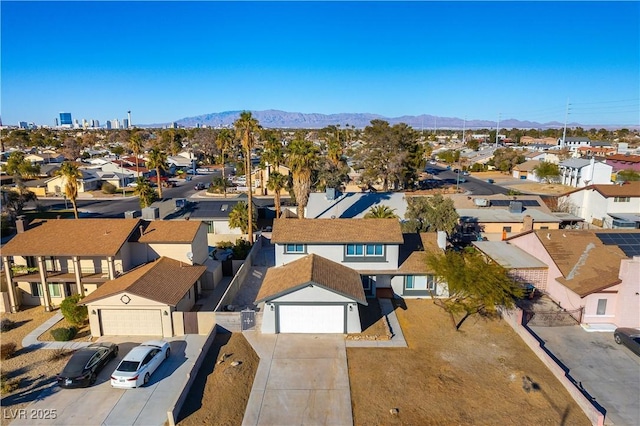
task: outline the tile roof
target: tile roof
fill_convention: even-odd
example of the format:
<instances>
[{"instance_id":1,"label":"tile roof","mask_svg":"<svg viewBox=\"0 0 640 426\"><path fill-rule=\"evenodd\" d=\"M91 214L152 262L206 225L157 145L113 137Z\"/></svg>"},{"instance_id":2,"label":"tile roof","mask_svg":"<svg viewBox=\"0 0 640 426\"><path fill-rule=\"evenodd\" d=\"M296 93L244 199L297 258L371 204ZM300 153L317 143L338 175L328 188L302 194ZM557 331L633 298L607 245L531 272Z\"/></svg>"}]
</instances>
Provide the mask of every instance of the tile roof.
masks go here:
<instances>
[{"instance_id":1,"label":"tile roof","mask_svg":"<svg viewBox=\"0 0 640 426\"><path fill-rule=\"evenodd\" d=\"M613 154L615 155L608 156L606 160L607 162L610 161L617 161L633 163L639 163L640 161L640 155L635 155L617 154Z\"/></svg>"},{"instance_id":2,"label":"tile roof","mask_svg":"<svg viewBox=\"0 0 640 426\"><path fill-rule=\"evenodd\" d=\"M29 225L29 229L23 233L19 233L15 237L2 247L2 256L20 255L31 256L114 256L137 228L140 221L139 219L54 219L35 222Z\"/></svg>"},{"instance_id":3,"label":"tile roof","mask_svg":"<svg viewBox=\"0 0 640 426\"><path fill-rule=\"evenodd\" d=\"M314 254L311 254L280 267L272 267L268 269L256 298L256 303L276 298L313 284L342 295L365 305L367 304L360 275L357 271L345 266Z\"/></svg>"},{"instance_id":4,"label":"tile roof","mask_svg":"<svg viewBox=\"0 0 640 426\"><path fill-rule=\"evenodd\" d=\"M626 254L616 245L604 245L593 230L538 230L534 232L554 262L560 270L563 276L556 280L561 283L581 297L585 297L590 294L620 283L619 274L621 260L627 258Z\"/></svg>"},{"instance_id":5,"label":"tile roof","mask_svg":"<svg viewBox=\"0 0 640 426\"><path fill-rule=\"evenodd\" d=\"M206 270L206 266L200 265L190 265L164 256L157 260L138 267L115 279L104 283L97 289L82 300L82 304L87 304L117 294L125 292L172 306L176 306L187 292Z\"/></svg>"},{"instance_id":6,"label":"tile roof","mask_svg":"<svg viewBox=\"0 0 640 426\"><path fill-rule=\"evenodd\" d=\"M413 274L423 274L434 272L427 266L427 255L431 253L444 253L438 246L437 241L437 232L428 232L430 233L410 234L404 234L405 241L400 250L399 266L398 270L402 273Z\"/></svg>"},{"instance_id":7,"label":"tile roof","mask_svg":"<svg viewBox=\"0 0 640 426\"><path fill-rule=\"evenodd\" d=\"M171 221L151 221L144 230L142 236L139 236L137 241L141 243L182 243L187 244L193 242L199 229L203 222L199 221L183 220L175 220Z\"/></svg>"},{"instance_id":8,"label":"tile roof","mask_svg":"<svg viewBox=\"0 0 640 426\"><path fill-rule=\"evenodd\" d=\"M272 238L272 243L316 243L320 244L343 243L377 243L400 244L404 241L399 220L395 219L281 219L274 219Z\"/></svg>"}]
</instances>

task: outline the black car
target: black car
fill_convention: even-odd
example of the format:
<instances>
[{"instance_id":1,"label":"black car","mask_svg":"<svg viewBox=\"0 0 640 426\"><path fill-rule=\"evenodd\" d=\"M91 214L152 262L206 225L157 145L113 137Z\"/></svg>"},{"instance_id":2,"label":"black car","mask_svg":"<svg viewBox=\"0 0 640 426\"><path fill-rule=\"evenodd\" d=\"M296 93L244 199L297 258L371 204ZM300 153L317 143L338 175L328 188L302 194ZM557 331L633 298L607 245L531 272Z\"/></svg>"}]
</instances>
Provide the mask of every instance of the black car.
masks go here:
<instances>
[{"instance_id":1,"label":"black car","mask_svg":"<svg viewBox=\"0 0 640 426\"><path fill-rule=\"evenodd\" d=\"M205 188L205 184L203 183L197 183L194 187L195 190L204 190Z\"/></svg>"},{"instance_id":2,"label":"black car","mask_svg":"<svg viewBox=\"0 0 640 426\"><path fill-rule=\"evenodd\" d=\"M98 372L111 360L117 357L118 353L118 347L115 343L104 342L90 345L84 348L77 350L71 357L62 371L57 377L58 384L63 388L70 388L87 387L95 383Z\"/></svg>"},{"instance_id":3,"label":"black car","mask_svg":"<svg viewBox=\"0 0 640 426\"><path fill-rule=\"evenodd\" d=\"M640 356L640 330L633 328L617 328L614 333L614 338L615 342L619 344L623 344L626 346L637 355Z\"/></svg>"}]
</instances>

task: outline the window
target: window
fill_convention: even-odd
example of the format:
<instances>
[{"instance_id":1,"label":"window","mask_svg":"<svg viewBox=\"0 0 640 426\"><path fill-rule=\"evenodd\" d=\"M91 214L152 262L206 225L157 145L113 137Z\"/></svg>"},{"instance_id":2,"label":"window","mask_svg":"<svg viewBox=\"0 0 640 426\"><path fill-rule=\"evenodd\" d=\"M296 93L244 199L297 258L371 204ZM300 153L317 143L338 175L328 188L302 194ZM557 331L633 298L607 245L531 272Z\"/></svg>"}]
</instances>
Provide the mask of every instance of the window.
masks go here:
<instances>
[{"instance_id":1,"label":"window","mask_svg":"<svg viewBox=\"0 0 640 426\"><path fill-rule=\"evenodd\" d=\"M205 222L207 225L207 233L211 234L215 234L215 226L213 221L205 221Z\"/></svg>"},{"instance_id":2,"label":"window","mask_svg":"<svg viewBox=\"0 0 640 426\"><path fill-rule=\"evenodd\" d=\"M49 292L51 297L61 297L60 286L59 284L48 283Z\"/></svg>"},{"instance_id":3,"label":"window","mask_svg":"<svg viewBox=\"0 0 640 426\"><path fill-rule=\"evenodd\" d=\"M285 249L285 253L304 253L305 251L305 246L302 244L286 244Z\"/></svg>"},{"instance_id":4,"label":"window","mask_svg":"<svg viewBox=\"0 0 640 426\"><path fill-rule=\"evenodd\" d=\"M346 244L346 256L354 256L377 257L382 257L384 254L383 244Z\"/></svg>"},{"instance_id":5,"label":"window","mask_svg":"<svg viewBox=\"0 0 640 426\"><path fill-rule=\"evenodd\" d=\"M606 311L607 299L598 299L598 301L596 315L605 315L606 313Z\"/></svg>"},{"instance_id":6,"label":"window","mask_svg":"<svg viewBox=\"0 0 640 426\"><path fill-rule=\"evenodd\" d=\"M614 197L614 202L630 202L630 197Z\"/></svg>"},{"instance_id":7,"label":"window","mask_svg":"<svg viewBox=\"0 0 640 426\"><path fill-rule=\"evenodd\" d=\"M432 275L425 276L410 275L405 277L405 290L413 291L431 291L435 290L435 281Z\"/></svg>"},{"instance_id":8,"label":"window","mask_svg":"<svg viewBox=\"0 0 640 426\"><path fill-rule=\"evenodd\" d=\"M512 227L510 226L507 226L503 227L503 232L508 232L508 233L512 232Z\"/></svg>"},{"instance_id":9,"label":"window","mask_svg":"<svg viewBox=\"0 0 640 426\"><path fill-rule=\"evenodd\" d=\"M40 297L41 295L41 284L39 283L30 283L31 287L31 295L35 297Z\"/></svg>"}]
</instances>

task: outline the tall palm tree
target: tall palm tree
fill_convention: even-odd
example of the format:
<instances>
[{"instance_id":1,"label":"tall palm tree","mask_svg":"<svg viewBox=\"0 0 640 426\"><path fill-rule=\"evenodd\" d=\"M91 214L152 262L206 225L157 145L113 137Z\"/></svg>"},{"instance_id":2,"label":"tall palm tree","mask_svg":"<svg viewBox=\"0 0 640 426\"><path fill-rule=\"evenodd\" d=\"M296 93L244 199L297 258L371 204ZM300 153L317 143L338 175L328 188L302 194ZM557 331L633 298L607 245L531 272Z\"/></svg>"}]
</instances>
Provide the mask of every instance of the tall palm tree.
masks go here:
<instances>
[{"instance_id":1,"label":"tall palm tree","mask_svg":"<svg viewBox=\"0 0 640 426\"><path fill-rule=\"evenodd\" d=\"M78 211L76 201L78 194L78 187L79 183L78 180L82 178L83 175L76 165L70 162L65 162L56 173L57 175L62 177L65 183L64 190L65 195L72 203L75 218L78 219Z\"/></svg>"},{"instance_id":2,"label":"tall palm tree","mask_svg":"<svg viewBox=\"0 0 640 426\"><path fill-rule=\"evenodd\" d=\"M275 192L276 218L279 218L281 214L281 200L280 196L281 190L285 188L288 180L286 176L282 174L277 171L275 171L270 174L267 184L268 189Z\"/></svg>"},{"instance_id":3,"label":"tall palm tree","mask_svg":"<svg viewBox=\"0 0 640 426\"><path fill-rule=\"evenodd\" d=\"M248 225L248 235L249 243L253 244L253 218L251 217L253 213L252 187L251 178L251 152L254 142L254 134L260 130L259 122L252 115L250 111L243 111L238 119L234 123L237 137L241 140L245 158L245 172L248 189L248 209L249 214Z\"/></svg>"},{"instance_id":4,"label":"tall palm tree","mask_svg":"<svg viewBox=\"0 0 640 426\"><path fill-rule=\"evenodd\" d=\"M234 140L234 136L230 129L224 128L217 134L215 143L218 148L221 152L222 176L224 183L224 197L226 198L227 193L226 192L225 162L226 151L231 148Z\"/></svg>"},{"instance_id":5,"label":"tall palm tree","mask_svg":"<svg viewBox=\"0 0 640 426\"><path fill-rule=\"evenodd\" d=\"M159 198L162 198L162 190L161 177L160 172L165 170L168 168L167 163L167 154L162 150L157 147L153 147L149 152L148 167L156 170L156 180L158 191Z\"/></svg>"},{"instance_id":6,"label":"tall palm tree","mask_svg":"<svg viewBox=\"0 0 640 426\"><path fill-rule=\"evenodd\" d=\"M298 218L304 219L304 211L308 202L311 185L311 176L313 168L316 162L318 151L317 147L310 141L298 137L287 146L288 152L287 162L292 173L293 179L293 188L298 206L297 210Z\"/></svg>"},{"instance_id":7,"label":"tall palm tree","mask_svg":"<svg viewBox=\"0 0 640 426\"><path fill-rule=\"evenodd\" d=\"M396 209L391 209L390 207L383 205L376 206L372 206L369 210L365 215L364 218L370 219L371 218L377 219L380 218L397 218L398 216L394 213Z\"/></svg>"},{"instance_id":8,"label":"tall palm tree","mask_svg":"<svg viewBox=\"0 0 640 426\"><path fill-rule=\"evenodd\" d=\"M136 160L136 177L140 177L139 170L139 156L143 149L143 143L139 133L136 132L131 135L129 142L129 147L133 152L135 156Z\"/></svg>"}]
</instances>

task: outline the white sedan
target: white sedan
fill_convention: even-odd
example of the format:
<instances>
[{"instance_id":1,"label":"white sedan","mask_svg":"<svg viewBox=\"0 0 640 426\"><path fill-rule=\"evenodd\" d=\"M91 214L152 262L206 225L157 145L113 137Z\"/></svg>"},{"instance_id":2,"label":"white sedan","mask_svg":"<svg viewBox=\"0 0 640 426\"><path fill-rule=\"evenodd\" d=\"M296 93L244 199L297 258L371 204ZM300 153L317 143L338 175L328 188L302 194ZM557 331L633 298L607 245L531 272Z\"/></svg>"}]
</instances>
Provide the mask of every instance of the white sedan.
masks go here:
<instances>
[{"instance_id":1,"label":"white sedan","mask_svg":"<svg viewBox=\"0 0 640 426\"><path fill-rule=\"evenodd\" d=\"M138 346L133 348L122 360L111 376L111 386L118 388L134 388L139 387L148 383L152 374L166 358L170 357L170 343L163 341L147 341Z\"/></svg>"}]
</instances>

